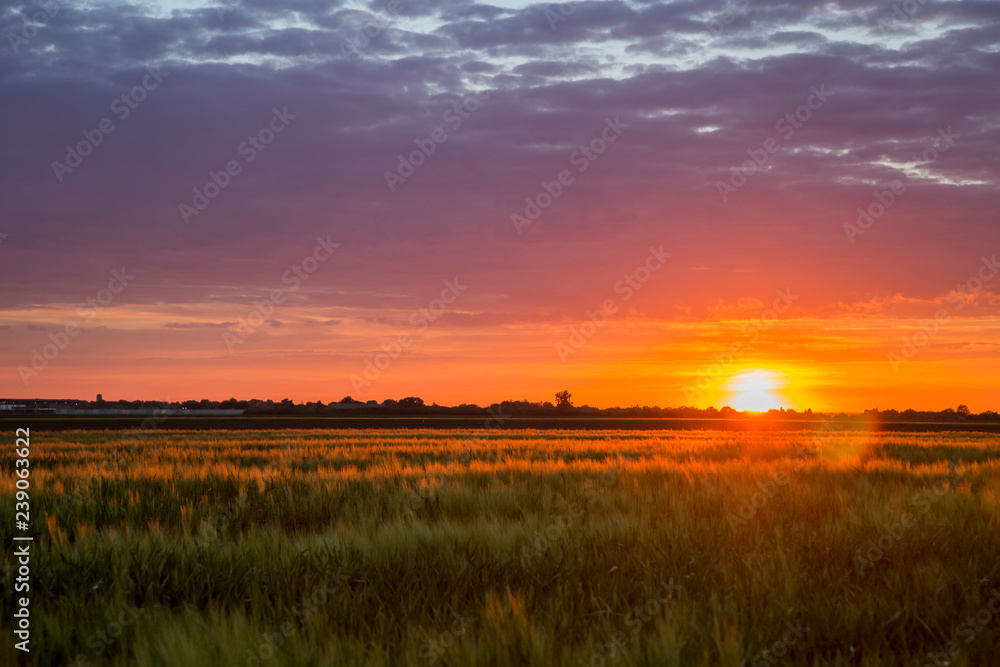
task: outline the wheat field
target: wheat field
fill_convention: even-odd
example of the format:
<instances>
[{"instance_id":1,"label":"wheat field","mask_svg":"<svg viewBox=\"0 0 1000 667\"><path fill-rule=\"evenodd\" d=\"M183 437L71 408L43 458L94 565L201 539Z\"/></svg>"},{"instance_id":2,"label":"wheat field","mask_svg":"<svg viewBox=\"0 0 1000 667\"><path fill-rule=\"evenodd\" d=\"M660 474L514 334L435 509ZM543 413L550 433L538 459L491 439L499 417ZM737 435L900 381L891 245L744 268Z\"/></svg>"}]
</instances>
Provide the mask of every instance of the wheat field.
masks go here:
<instances>
[{"instance_id":1,"label":"wheat field","mask_svg":"<svg viewBox=\"0 0 1000 667\"><path fill-rule=\"evenodd\" d=\"M32 432L32 613L35 630L30 664L187 666L352 665L419 667L434 665L725 665L1000 665L1000 442L995 434L962 433L490 430ZM3 476L0 506L7 545L14 522L14 477ZM14 560L8 548L2 588L5 610L13 607ZM0 650L0 663L15 664L18 658L9 641ZM7 470L13 469L13 453L0 456ZM0 623L10 637L10 613Z\"/></svg>"}]
</instances>

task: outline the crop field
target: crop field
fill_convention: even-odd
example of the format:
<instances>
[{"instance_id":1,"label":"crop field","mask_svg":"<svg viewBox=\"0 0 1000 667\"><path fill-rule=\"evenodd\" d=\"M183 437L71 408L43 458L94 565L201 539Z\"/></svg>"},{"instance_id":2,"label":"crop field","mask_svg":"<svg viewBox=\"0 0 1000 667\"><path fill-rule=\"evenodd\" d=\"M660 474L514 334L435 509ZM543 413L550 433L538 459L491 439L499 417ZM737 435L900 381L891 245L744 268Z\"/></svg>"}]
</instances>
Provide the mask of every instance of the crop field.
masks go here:
<instances>
[{"instance_id":1,"label":"crop field","mask_svg":"<svg viewBox=\"0 0 1000 667\"><path fill-rule=\"evenodd\" d=\"M32 664L262 667L281 665L457 666L462 665L679 665L1000 665L1000 438L982 433L484 430L224 431L74 431L31 434ZM5 473L0 489L4 544L13 544L15 477ZM8 546L0 590L6 610L14 609L16 561ZM9 640L0 649L0 664L19 664ZM10 446L0 456L5 471L15 469ZM0 624L11 638L11 613L5 612Z\"/></svg>"}]
</instances>

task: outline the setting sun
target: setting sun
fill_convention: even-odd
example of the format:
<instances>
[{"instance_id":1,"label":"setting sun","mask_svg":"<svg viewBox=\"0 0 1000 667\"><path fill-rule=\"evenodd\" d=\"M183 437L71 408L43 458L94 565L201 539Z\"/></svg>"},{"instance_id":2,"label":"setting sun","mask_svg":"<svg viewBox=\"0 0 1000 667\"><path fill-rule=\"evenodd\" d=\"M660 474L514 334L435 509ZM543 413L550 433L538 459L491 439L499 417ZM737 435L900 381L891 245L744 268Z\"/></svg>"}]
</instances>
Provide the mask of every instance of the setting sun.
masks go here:
<instances>
[{"instance_id":1,"label":"setting sun","mask_svg":"<svg viewBox=\"0 0 1000 667\"><path fill-rule=\"evenodd\" d=\"M753 370L738 374L731 379L727 386L729 392L731 408L741 411L746 410L760 412L782 407L783 401L777 390L784 384L775 372L763 370Z\"/></svg>"}]
</instances>

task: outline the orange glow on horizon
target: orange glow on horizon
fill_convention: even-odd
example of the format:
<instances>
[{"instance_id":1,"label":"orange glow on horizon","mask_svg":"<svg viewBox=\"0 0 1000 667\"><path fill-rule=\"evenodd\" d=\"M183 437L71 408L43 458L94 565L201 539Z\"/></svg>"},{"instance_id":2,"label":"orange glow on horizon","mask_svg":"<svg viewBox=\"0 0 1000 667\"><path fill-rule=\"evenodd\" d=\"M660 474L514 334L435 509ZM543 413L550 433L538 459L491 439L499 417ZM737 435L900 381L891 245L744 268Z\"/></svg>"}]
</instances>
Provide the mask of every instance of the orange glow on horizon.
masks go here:
<instances>
[{"instance_id":1,"label":"orange glow on horizon","mask_svg":"<svg viewBox=\"0 0 1000 667\"><path fill-rule=\"evenodd\" d=\"M758 412L781 407L798 410L859 412L868 408L938 410L966 403L975 413L1000 407L998 317L978 316L943 322L931 342L895 366L888 355L901 349L904 334L912 335L912 321L874 317L799 317L777 322L752 343L742 328L745 320L643 318L640 314L622 312L610 319L563 362L553 345L567 340L570 323L564 321L496 323L442 318L422 331L408 325L409 310L379 310L377 319L352 310L289 305L282 309L280 321L266 322L229 351L223 338L247 312L246 305L158 304L110 306L92 323L81 320L74 306L62 304L57 308L27 308L7 313L4 338L9 360L7 376L0 378L0 396L11 398L89 398L100 392L108 399L145 400L260 399L334 402L347 395L363 400L420 396L428 403L485 405L506 400L552 401L555 392L568 388L578 406L730 407ZM71 321L81 329L58 354L39 363L36 355ZM413 341L393 359L381 359L386 344L402 332L410 334ZM358 385L351 376L363 376L369 361L379 361L379 372ZM24 382L18 367L29 369Z\"/></svg>"}]
</instances>

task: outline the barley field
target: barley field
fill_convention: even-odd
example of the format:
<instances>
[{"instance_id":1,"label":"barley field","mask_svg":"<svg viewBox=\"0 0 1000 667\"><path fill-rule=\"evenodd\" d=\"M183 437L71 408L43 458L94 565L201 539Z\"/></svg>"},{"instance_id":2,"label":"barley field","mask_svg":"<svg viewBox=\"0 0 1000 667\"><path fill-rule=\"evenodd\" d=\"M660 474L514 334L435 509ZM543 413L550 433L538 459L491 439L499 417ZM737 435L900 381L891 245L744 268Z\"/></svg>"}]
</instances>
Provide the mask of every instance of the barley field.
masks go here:
<instances>
[{"instance_id":1,"label":"barley field","mask_svg":"<svg viewBox=\"0 0 1000 667\"><path fill-rule=\"evenodd\" d=\"M485 430L31 432L32 664L263 667L274 665L458 666L463 665L550 665L576 667L611 665L1000 665L1000 442L995 434L957 433ZM4 544L13 544L15 477L5 474L0 489ZM13 608L15 560L8 546L0 589L6 611ZM0 664L20 664L12 639L0 647ZM14 470L9 447L0 456L5 470ZM11 614L4 612L4 637L12 637Z\"/></svg>"}]
</instances>

